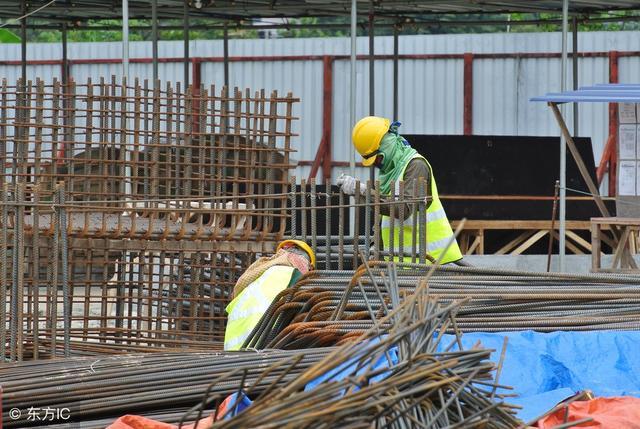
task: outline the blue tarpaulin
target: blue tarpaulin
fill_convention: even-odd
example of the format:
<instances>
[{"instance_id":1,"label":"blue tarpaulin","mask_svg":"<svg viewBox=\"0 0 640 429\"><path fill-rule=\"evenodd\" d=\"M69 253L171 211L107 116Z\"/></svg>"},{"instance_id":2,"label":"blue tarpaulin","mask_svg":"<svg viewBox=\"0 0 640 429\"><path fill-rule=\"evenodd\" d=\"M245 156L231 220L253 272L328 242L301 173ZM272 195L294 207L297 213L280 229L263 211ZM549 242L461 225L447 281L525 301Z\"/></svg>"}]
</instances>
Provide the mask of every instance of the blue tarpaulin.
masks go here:
<instances>
[{"instance_id":1,"label":"blue tarpaulin","mask_svg":"<svg viewBox=\"0 0 640 429\"><path fill-rule=\"evenodd\" d=\"M504 337L508 337L508 343L499 383L514 387L513 392L519 394L519 398L508 398L507 402L524 406L523 410L519 413L519 417L526 421L536 417L551 408L558 402L579 391L587 389L592 390L596 396L631 396L640 397L640 332L616 332L608 331L540 333L531 331L504 333L469 333L462 336L463 348L467 350L480 341L483 347L495 350L490 357L496 364L500 358ZM447 336L442 343L443 348L456 338L455 337Z\"/></svg>"},{"instance_id":2,"label":"blue tarpaulin","mask_svg":"<svg viewBox=\"0 0 640 429\"><path fill-rule=\"evenodd\" d=\"M311 390L321 383L335 381L340 381L352 375L355 370L363 363L356 357L344 363L313 380L306 385L304 390L307 391ZM377 361L371 366L373 371L379 370L397 365L398 361L398 354L397 347L393 346L386 353L381 355ZM388 376L388 372L383 372L369 379L371 384L381 381ZM356 375L363 375L368 368L368 364L362 366L356 373ZM370 340L370 344L375 345L380 341L377 337Z\"/></svg>"}]
</instances>

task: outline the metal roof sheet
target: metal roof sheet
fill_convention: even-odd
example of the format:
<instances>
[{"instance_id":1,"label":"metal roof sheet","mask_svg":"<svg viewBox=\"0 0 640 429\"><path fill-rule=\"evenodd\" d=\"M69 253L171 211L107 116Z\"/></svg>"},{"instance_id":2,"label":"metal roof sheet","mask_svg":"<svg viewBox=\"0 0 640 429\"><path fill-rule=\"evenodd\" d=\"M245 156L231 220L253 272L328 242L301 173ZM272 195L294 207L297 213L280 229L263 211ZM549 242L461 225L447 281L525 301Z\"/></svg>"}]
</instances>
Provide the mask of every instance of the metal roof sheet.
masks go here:
<instances>
[{"instance_id":1,"label":"metal roof sheet","mask_svg":"<svg viewBox=\"0 0 640 429\"><path fill-rule=\"evenodd\" d=\"M350 13L351 0L190 0L189 13L191 17L239 20L255 18L330 16L346 15ZM375 14L382 17L415 16L432 14L453 13L481 14L486 13L527 12L549 12L562 10L563 0L378 0L373 3ZM84 21L92 19L119 19L121 15L122 0L57 0L31 17L52 22L73 21ZM599 11L626 10L640 8L640 0L570 0L570 13L586 13ZM184 0L158 0L158 19L177 19L183 16ZM129 0L130 17L134 19L149 19L151 6L149 0ZM0 0L0 16L6 19L14 19L23 15L20 1L12 0ZM30 0L28 4L28 11L33 11L50 3L50 0ZM371 6L371 0L357 0L358 7L362 14L368 14Z\"/></svg>"},{"instance_id":2,"label":"metal roof sheet","mask_svg":"<svg viewBox=\"0 0 640 429\"><path fill-rule=\"evenodd\" d=\"M572 102L615 102L640 103L640 84L601 84L593 86L581 88L577 90L567 91L559 93L549 93L545 95L531 98L530 101L537 102L567 103Z\"/></svg>"}]
</instances>

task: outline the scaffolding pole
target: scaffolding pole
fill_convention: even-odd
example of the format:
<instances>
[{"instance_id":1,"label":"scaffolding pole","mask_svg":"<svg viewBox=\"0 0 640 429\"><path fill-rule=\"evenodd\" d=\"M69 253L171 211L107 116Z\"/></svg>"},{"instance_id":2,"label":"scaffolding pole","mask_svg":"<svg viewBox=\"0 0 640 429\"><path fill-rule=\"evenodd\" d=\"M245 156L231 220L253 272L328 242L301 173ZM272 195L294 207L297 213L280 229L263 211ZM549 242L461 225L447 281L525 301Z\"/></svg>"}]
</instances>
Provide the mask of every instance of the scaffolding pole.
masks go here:
<instances>
[{"instance_id":1,"label":"scaffolding pole","mask_svg":"<svg viewBox=\"0 0 640 429\"><path fill-rule=\"evenodd\" d=\"M566 251L565 247L566 237L566 143L565 137L561 134L560 141L560 191L559 220L559 271L564 273L565 267L565 255ZM562 21L562 45L561 68L561 92L566 91L567 71L567 44L568 22L568 8L569 0L563 0Z\"/></svg>"}]
</instances>

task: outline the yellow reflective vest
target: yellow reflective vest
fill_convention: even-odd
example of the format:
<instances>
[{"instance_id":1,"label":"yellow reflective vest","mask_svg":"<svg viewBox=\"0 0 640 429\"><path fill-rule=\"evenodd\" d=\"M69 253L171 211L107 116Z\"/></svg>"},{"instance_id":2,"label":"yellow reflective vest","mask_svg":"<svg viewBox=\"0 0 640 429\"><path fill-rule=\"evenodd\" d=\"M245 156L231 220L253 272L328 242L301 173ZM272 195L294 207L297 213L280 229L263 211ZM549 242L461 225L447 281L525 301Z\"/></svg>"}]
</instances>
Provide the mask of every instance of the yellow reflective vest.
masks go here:
<instances>
[{"instance_id":1,"label":"yellow reflective vest","mask_svg":"<svg viewBox=\"0 0 640 429\"><path fill-rule=\"evenodd\" d=\"M404 165L399 179L404 180L405 171L410 161L419 157L428 165L431 172L431 193L432 201L426 212L427 253L437 260L445 251L447 245L454 235L444 209L439 198L434 174L428 161L422 155L416 154ZM394 225L393 244L395 255L400 255L399 238L402 232L403 238L404 258L395 257L395 261L410 262L411 258L413 238L413 215L403 221L394 218ZM453 262L462 258L461 252L455 239L442 258L441 264ZM391 225L389 216L382 216L381 234L385 250L391 242ZM395 196L399 196L399 180L394 189ZM419 236L416 240L416 253L419 253ZM416 221L416 228L421 224Z\"/></svg>"},{"instance_id":2,"label":"yellow reflective vest","mask_svg":"<svg viewBox=\"0 0 640 429\"><path fill-rule=\"evenodd\" d=\"M281 291L288 287L294 276L296 269L288 266L274 266L269 268L257 279L245 288L226 308L228 318L225 333L224 350L239 350L242 346L274 299Z\"/></svg>"}]
</instances>

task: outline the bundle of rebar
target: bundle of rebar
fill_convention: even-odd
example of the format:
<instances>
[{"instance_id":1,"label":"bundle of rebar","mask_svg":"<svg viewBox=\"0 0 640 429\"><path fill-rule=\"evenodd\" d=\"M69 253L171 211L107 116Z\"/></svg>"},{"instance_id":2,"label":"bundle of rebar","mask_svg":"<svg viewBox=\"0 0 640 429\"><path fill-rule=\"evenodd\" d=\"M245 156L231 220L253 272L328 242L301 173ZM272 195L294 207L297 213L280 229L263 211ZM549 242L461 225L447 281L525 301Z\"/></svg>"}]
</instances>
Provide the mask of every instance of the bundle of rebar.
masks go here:
<instances>
[{"instance_id":1,"label":"bundle of rebar","mask_svg":"<svg viewBox=\"0 0 640 429\"><path fill-rule=\"evenodd\" d=\"M443 333L451 326L456 327L455 315L463 301L440 305L424 284L387 315L365 331L354 341L337 348L319 362L300 374L294 381L284 387L271 388L256 397L251 384L244 383L238 386L239 395L222 415L217 415L213 428L259 427L264 428L363 428L380 427L403 428L415 427L432 428L456 427L515 428L521 423L514 416L513 408L501 400L505 395L495 393L499 386L492 378L493 363L488 360L491 351L480 349L463 351L459 335L449 344L444 344ZM245 396L254 402L247 408L234 416L230 414ZM205 396L202 404L219 403L222 398L218 393ZM292 371L298 364L294 361L288 366ZM268 368L262 375L269 376L273 368ZM305 356L310 350L301 351L300 357ZM391 288L396 283L392 277Z\"/></svg>"},{"instance_id":2,"label":"bundle of rebar","mask_svg":"<svg viewBox=\"0 0 640 429\"><path fill-rule=\"evenodd\" d=\"M212 392L228 395L234 392L241 379L255 384L257 393L271 385L285 385L295 379L300 373L327 355L329 349L315 349L299 359L296 369L288 372L275 368L269 377L260 378L263 369L298 353L285 351L196 353L169 353L121 355L25 362L5 365L0 375L2 390L3 427L25 427L44 422L30 417L29 409L68 409L69 420L47 420L49 424L83 421L83 429L91 419L101 422L95 427L104 427L104 420L112 422L123 414L145 413L151 417L172 413L175 421L179 421L179 413L199 402L203 393L212 380L224 376L226 380L211 388ZM10 414L11 409L18 409Z\"/></svg>"},{"instance_id":3,"label":"bundle of rebar","mask_svg":"<svg viewBox=\"0 0 640 429\"><path fill-rule=\"evenodd\" d=\"M465 267L443 266L437 268L427 282L430 293L436 295L444 302L469 297L470 301L464 304L458 311L456 319L458 328L463 332L491 332L529 330L544 332L563 330L640 330L640 279L634 275L590 274L582 275L537 273ZM244 347L290 349L337 345L344 341L355 339L425 280L425 274L431 266L416 264L398 264L399 269L393 271L395 279L391 279L390 263L379 262L353 271L318 271L310 273L293 287L285 290L279 294L245 343Z\"/></svg>"}]
</instances>

